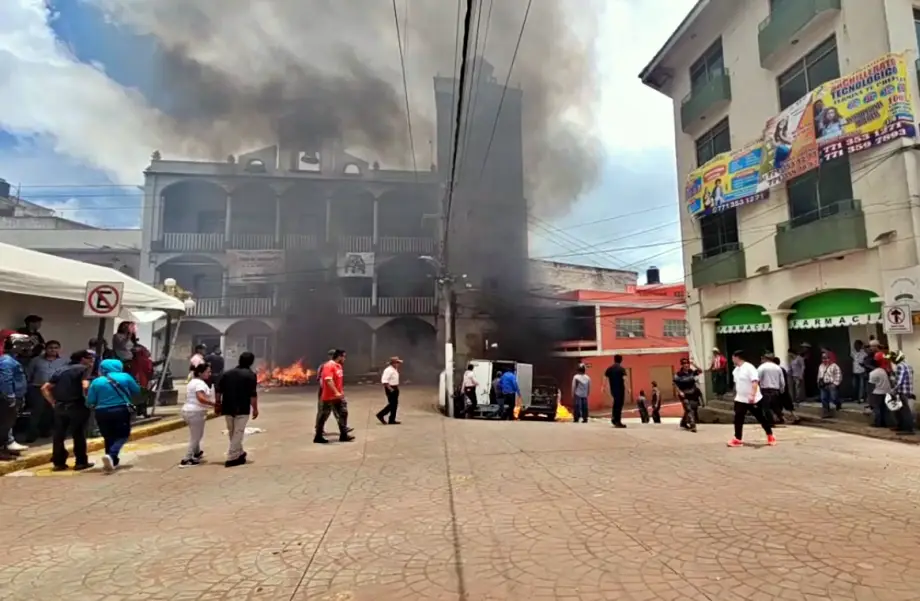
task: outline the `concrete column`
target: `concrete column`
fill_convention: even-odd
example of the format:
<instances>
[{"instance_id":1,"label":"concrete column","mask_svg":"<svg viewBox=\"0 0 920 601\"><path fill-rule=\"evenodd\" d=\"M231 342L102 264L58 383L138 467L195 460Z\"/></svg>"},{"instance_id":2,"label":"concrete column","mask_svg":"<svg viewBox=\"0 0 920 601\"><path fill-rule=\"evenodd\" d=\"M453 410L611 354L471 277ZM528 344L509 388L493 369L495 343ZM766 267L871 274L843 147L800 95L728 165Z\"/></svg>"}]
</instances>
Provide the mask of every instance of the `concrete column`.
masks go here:
<instances>
[{"instance_id":1,"label":"concrete column","mask_svg":"<svg viewBox=\"0 0 920 601\"><path fill-rule=\"evenodd\" d=\"M280 197L276 192L274 207L275 205L275 224L274 235L276 244L281 244L282 228L281 201Z\"/></svg>"},{"instance_id":2,"label":"concrete column","mask_svg":"<svg viewBox=\"0 0 920 601\"><path fill-rule=\"evenodd\" d=\"M370 348L370 359L372 367L376 366L377 362L377 331L373 329L371 333Z\"/></svg>"},{"instance_id":3,"label":"concrete column","mask_svg":"<svg viewBox=\"0 0 920 601\"><path fill-rule=\"evenodd\" d=\"M231 234L232 203L232 195L228 194L226 199L225 216L225 241L229 241Z\"/></svg>"},{"instance_id":4,"label":"concrete column","mask_svg":"<svg viewBox=\"0 0 920 601\"><path fill-rule=\"evenodd\" d=\"M788 326L789 316L794 311L788 310L765 311L764 314L770 317L772 330L773 350L774 355L779 358L783 365L788 365L788 358L790 347Z\"/></svg>"},{"instance_id":5,"label":"concrete column","mask_svg":"<svg viewBox=\"0 0 920 601\"><path fill-rule=\"evenodd\" d=\"M375 197L373 207L373 243L376 248L378 241L378 225L379 221L378 217L379 205L379 200Z\"/></svg>"},{"instance_id":6,"label":"concrete column","mask_svg":"<svg viewBox=\"0 0 920 601\"><path fill-rule=\"evenodd\" d=\"M375 266L374 273L372 279L372 286L371 293L372 307L376 309L378 302L378 281L376 269L376 264Z\"/></svg>"},{"instance_id":7,"label":"concrete column","mask_svg":"<svg viewBox=\"0 0 920 601\"><path fill-rule=\"evenodd\" d=\"M602 317L600 305L595 305L595 326L597 351L599 352L603 350Z\"/></svg>"},{"instance_id":8,"label":"concrete column","mask_svg":"<svg viewBox=\"0 0 920 601\"><path fill-rule=\"evenodd\" d=\"M220 340L219 344L222 351L222 352L226 353L227 339L226 333L222 332L220 335Z\"/></svg>"},{"instance_id":9,"label":"concrete column","mask_svg":"<svg viewBox=\"0 0 920 601\"><path fill-rule=\"evenodd\" d=\"M332 202L331 198L327 197L325 202L326 206L325 223L325 238L327 243L331 242L332 238L331 227L331 212Z\"/></svg>"},{"instance_id":10,"label":"concrete column","mask_svg":"<svg viewBox=\"0 0 920 601\"><path fill-rule=\"evenodd\" d=\"M706 364L697 366L708 371L711 361L712 351L717 345L717 330L718 318L704 318L701 320L702 328L702 356L695 359ZM728 355L733 351L730 349L722 349L724 354Z\"/></svg>"}]
</instances>

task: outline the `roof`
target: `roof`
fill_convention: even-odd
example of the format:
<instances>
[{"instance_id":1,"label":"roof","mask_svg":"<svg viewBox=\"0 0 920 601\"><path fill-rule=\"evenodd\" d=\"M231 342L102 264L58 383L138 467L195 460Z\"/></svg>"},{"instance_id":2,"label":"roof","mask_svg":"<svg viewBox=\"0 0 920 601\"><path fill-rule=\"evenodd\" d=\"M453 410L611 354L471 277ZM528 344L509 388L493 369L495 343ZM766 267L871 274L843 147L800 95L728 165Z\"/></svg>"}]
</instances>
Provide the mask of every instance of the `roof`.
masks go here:
<instances>
[{"instance_id":1,"label":"roof","mask_svg":"<svg viewBox=\"0 0 920 601\"><path fill-rule=\"evenodd\" d=\"M125 309L166 310L185 313L185 303L114 269L59 257L7 244L0 243L0 256L4 257L0 265L0 292L81 302L85 300L87 282L121 282L124 286L122 304Z\"/></svg>"},{"instance_id":2,"label":"roof","mask_svg":"<svg viewBox=\"0 0 920 601\"><path fill-rule=\"evenodd\" d=\"M639 74L640 81L658 90L661 84L651 80L652 74L659 66L665 57L674 47L679 40L685 35L692 25L709 4L711 0L698 0L691 10L652 59Z\"/></svg>"}]
</instances>

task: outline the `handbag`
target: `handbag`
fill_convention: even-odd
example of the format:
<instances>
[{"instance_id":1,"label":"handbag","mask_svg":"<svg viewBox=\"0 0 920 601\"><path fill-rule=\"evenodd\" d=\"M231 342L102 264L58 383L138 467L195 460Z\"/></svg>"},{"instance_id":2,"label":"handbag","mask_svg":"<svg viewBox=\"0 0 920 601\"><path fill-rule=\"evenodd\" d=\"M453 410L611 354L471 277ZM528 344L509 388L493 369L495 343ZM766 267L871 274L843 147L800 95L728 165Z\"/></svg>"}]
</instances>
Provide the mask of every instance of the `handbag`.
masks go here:
<instances>
[{"instance_id":1,"label":"handbag","mask_svg":"<svg viewBox=\"0 0 920 601\"><path fill-rule=\"evenodd\" d=\"M898 394L896 392L895 394L887 393L885 397L885 403L889 410L893 412L897 412L903 407L903 403Z\"/></svg>"},{"instance_id":2,"label":"handbag","mask_svg":"<svg viewBox=\"0 0 920 601\"><path fill-rule=\"evenodd\" d=\"M116 382L111 376L107 375L105 377L110 384L116 392L122 399L126 401L127 407L131 413L135 413L136 409L133 402L132 402L131 398L121 385Z\"/></svg>"}]
</instances>

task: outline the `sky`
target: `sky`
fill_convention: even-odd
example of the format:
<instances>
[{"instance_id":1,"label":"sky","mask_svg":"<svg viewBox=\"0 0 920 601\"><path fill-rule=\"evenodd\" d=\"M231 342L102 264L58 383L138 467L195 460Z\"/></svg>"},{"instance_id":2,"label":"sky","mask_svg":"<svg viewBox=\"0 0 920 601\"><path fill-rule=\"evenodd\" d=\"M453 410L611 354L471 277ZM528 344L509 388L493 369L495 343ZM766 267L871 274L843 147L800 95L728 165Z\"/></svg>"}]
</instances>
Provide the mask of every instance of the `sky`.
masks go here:
<instances>
[{"instance_id":1,"label":"sky","mask_svg":"<svg viewBox=\"0 0 920 601\"><path fill-rule=\"evenodd\" d=\"M55 209L63 217L106 227L139 227L142 175L153 149L162 148L157 126L159 112L170 104L155 80L154 43L106 19L98 5L116 0L1 0L0 5L0 176L10 182L22 197ZM566 214L531 223L531 255L552 260L643 271L652 264L660 268L665 282L682 279L678 192L675 168L672 100L642 85L637 75L691 8L695 0L609 0L598 17L596 42L598 101L591 109L593 123L584 125L599 136L603 154L597 187L578 198Z\"/></svg>"}]
</instances>

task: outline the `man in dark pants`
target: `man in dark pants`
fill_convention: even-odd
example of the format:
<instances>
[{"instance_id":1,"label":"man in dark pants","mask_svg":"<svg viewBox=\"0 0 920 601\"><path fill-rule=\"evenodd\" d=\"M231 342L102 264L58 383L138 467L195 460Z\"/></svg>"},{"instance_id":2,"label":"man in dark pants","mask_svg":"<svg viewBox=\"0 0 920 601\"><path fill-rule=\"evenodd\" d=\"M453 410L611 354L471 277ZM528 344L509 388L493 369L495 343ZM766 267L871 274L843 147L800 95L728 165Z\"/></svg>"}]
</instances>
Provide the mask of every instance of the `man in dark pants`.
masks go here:
<instances>
[{"instance_id":1,"label":"man in dark pants","mask_svg":"<svg viewBox=\"0 0 920 601\"><path fill-rule=\"evenodd\" d=\"M347 424L347 403L344 392L344 378L342 365L347 355L344 350L338 349L333 352L331 360L324 364L319 374L321 389L321 409L316 424L314 443L325 444L329 442L324 436L324 426L330 414L334 414L340 431L339 441L344 442L354 441L354 437L348 434L349 430Z\"/></svg>"},{"instance_id":2,"label":"man in dark pants","mask_svg":"<svg viewBox=\"0 0 920 601\"><path fill-rule=\"evenodd\" d=\"M516 404L516 399L521 396L519 385L514 369L510 369L502 374L499 381L500 392L499 403L499 417L503 420L512 420L514 417L514 411Z\"/></svg>"},{"instance_id":3,"label":"man in dark pants","mask_svg":"<svg viewBox=\"0 0 920 601\"><path fill-rule=\"evenodd\" d=\"M626 425L622 423L622 413L628 391L627 382L627 371L622 365L623 361L623 357L618 354L614 356L614 364L605 370L605 382L604 387L612 397L613 401L612 420L612 424L617 428L626 428Z\"/></svg>"},{"instance_id":4,"label":"man in dark pants","mask_svg":"<svg viewBox=\"0 0 920 601\"><path fill-rule=\"evenodd\" d=\"M383 424L395 425L400 423L396 419L399 397L399 384L400 380L399 367L403 362L400 358L394 356L389 359L389 364L382 373L381 382L384 388L387 404L383 409L376 414L377 419ZM389 420L384 419L389 415Z\"/></svg>"},{"instance_id":5,"label":"man in dark pants","mask_svg":"<svg viewBox=\"0 0 920 601\"><path fill-rule=\"evenodd\" d=\"M48 382L42 386L41 392L45 399L54 406L55 422L54 422L52 463L55 471L63 471L67 469L68 452L65 447L65 441L68 433L72 436L75 461L74 470L79 471L87 469L94 465L88 461L86 437L86 429L91 413L84 400L85 386L95 359L94 355L86 350L75 351L71 356L69 365L52 375Z\"/></svg>"},{"instance_id":6,"label":"man in dark pants","mask_svg":"<svg viewBox=\"0 0 920 601\"><path fill-rule=\"evenodd\" d=\"M688 358L681 358L679 369L672 379L677 390L684 412L680 424L681 428L697 433L698 413L701 396L697 379L700 374L700 370L691 364Z\"/></svg>"},{"instance_id":7,"label":"man in dark pants","mask_svg":"<svg viewBox=\"0 0 920 601\"><path fill-rule=\"evenodd\" d=\"M59 370L67 366L68 360L59 356L61 346L59 342L55 340L46 341L44 352L39 356L32 358L25 370L29 386L27 397L27 401L30 413L29 431L26 440L27 444L35 442L39 438L49 437L53 423L53 408L48 405L41 392L41 387L50 380L51 376Z\"/></svg>"}]
</instances>

